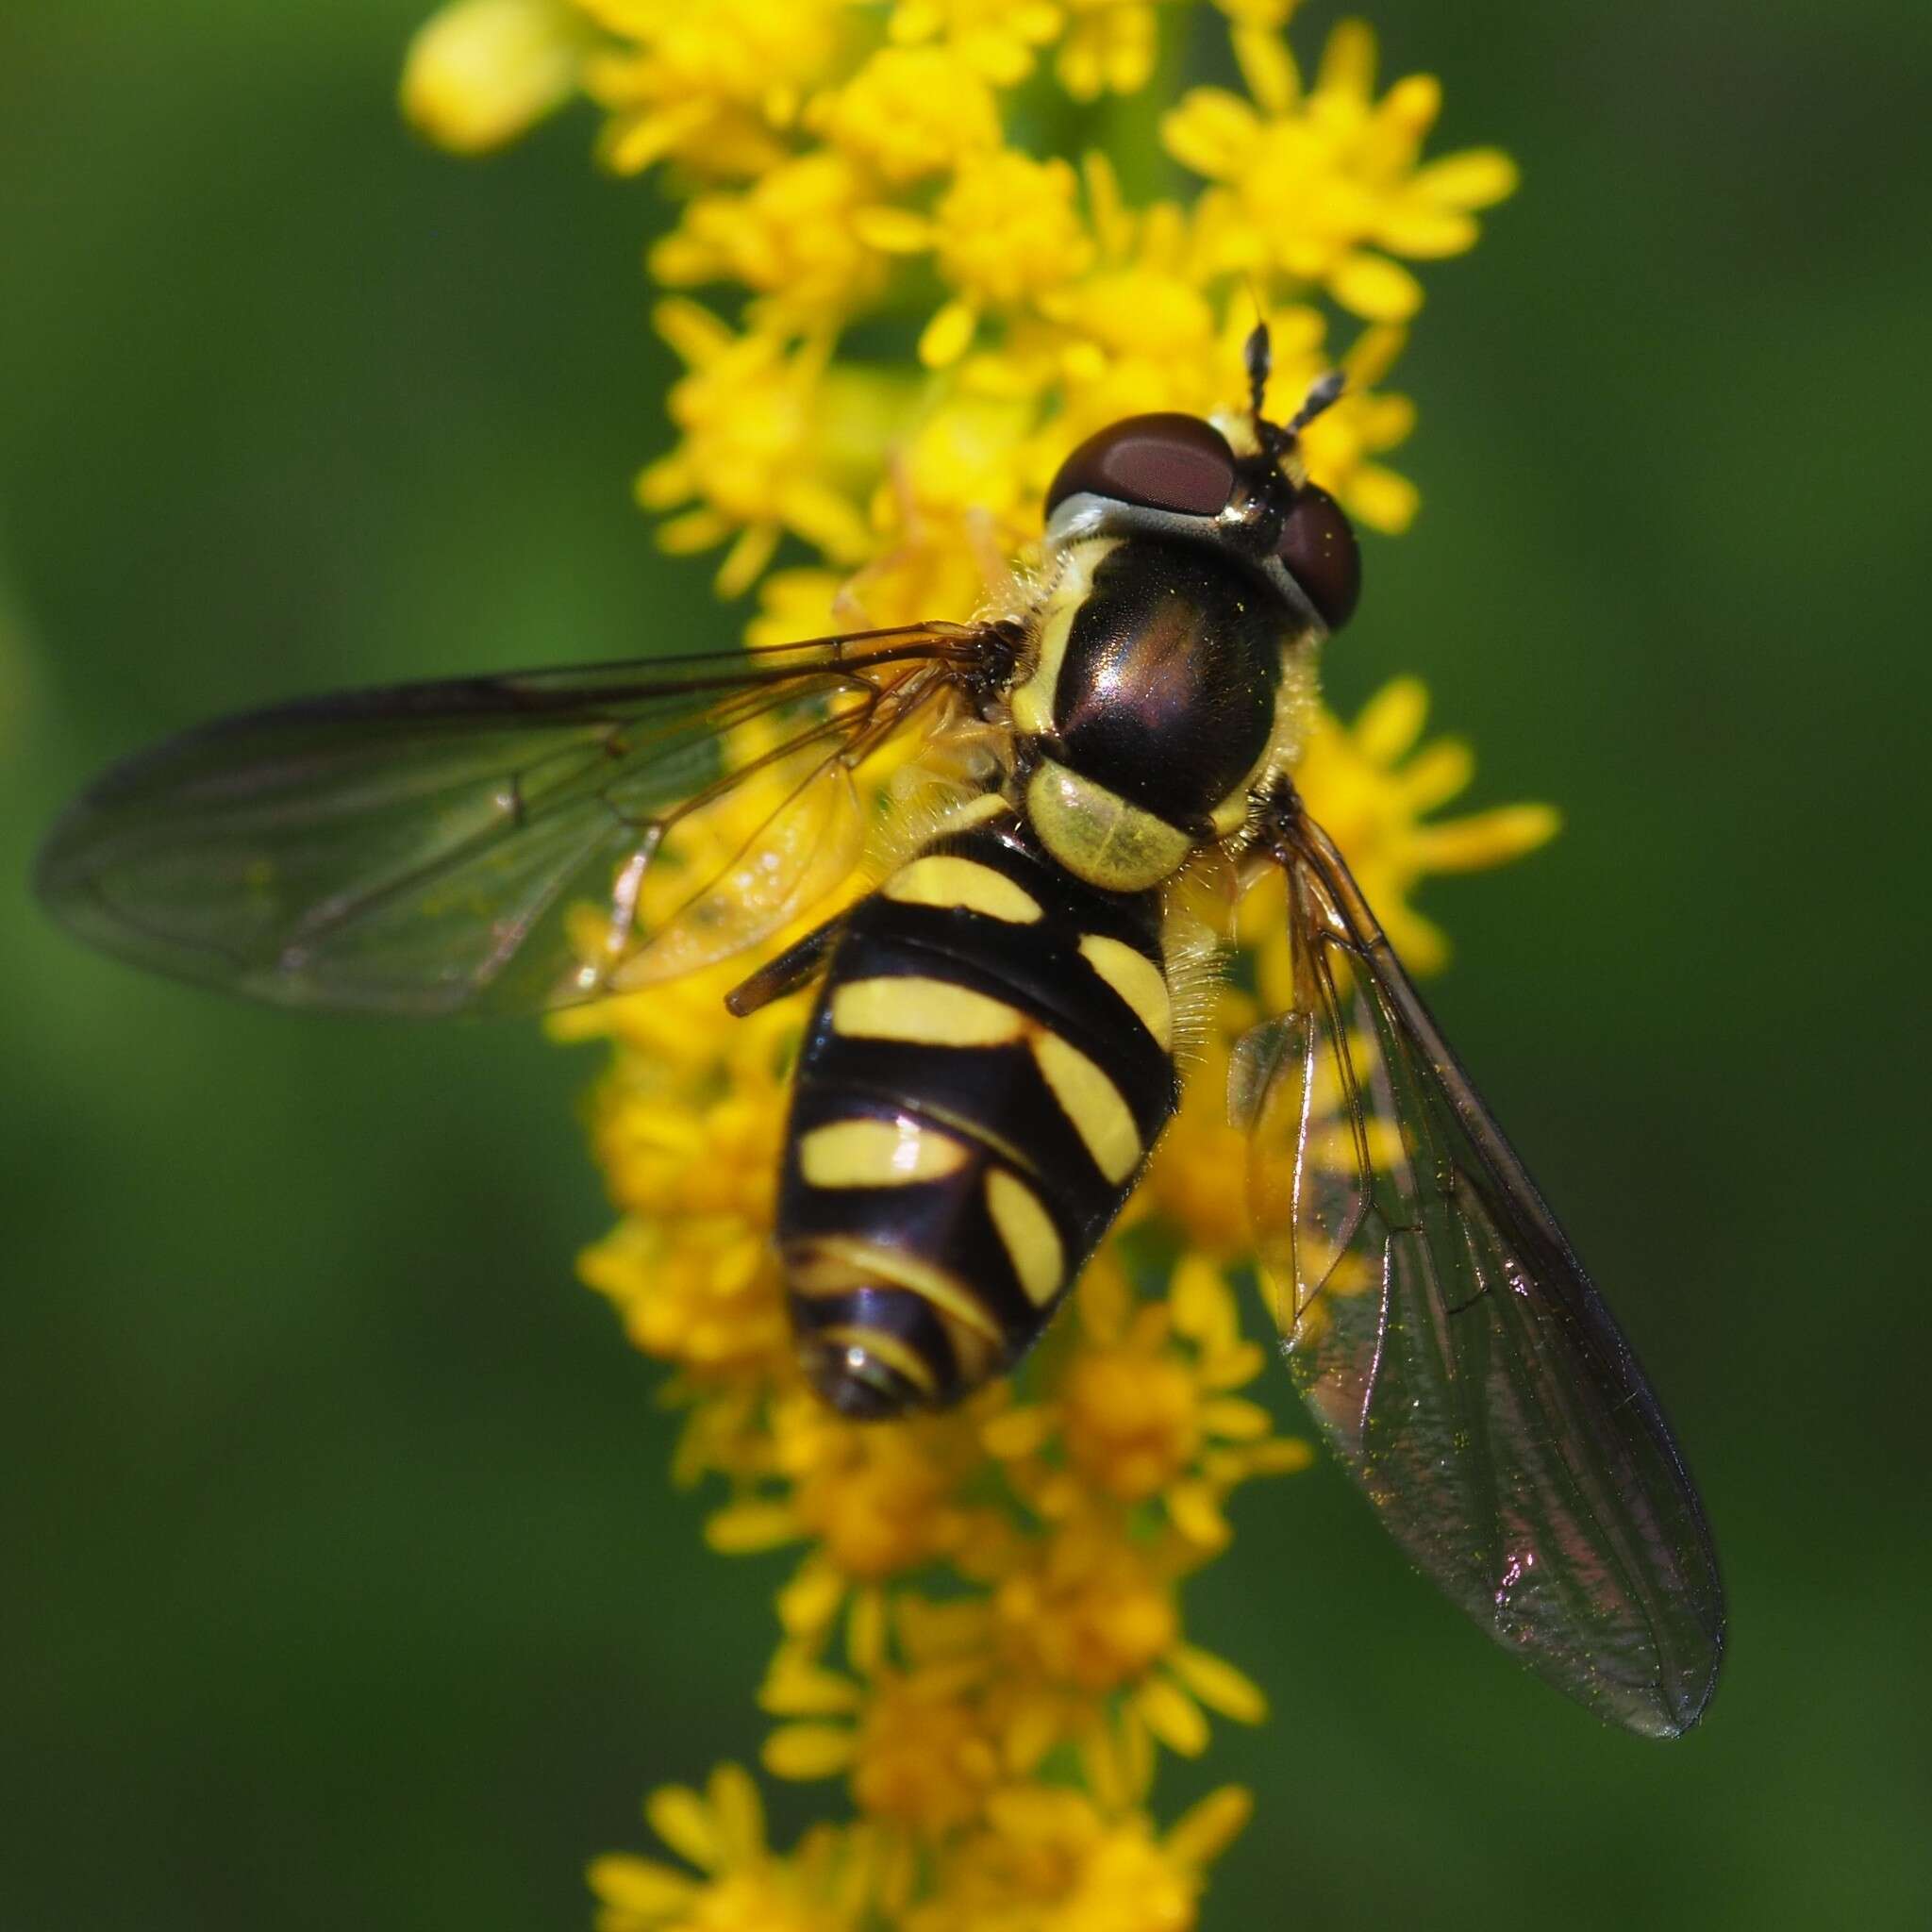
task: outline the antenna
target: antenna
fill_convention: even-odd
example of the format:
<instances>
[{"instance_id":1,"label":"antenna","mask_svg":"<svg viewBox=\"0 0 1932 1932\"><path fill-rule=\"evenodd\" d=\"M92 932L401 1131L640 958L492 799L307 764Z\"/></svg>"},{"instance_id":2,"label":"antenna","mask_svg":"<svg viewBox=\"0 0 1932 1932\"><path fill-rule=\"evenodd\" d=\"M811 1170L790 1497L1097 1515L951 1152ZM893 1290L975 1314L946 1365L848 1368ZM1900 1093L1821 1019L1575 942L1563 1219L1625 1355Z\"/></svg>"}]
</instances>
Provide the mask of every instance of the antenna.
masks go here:
<instances>
[{"instance_id":1,"label":"antenna","mask_svg":"<svg viewBox=\"0 0 1932 1932\"><path fill-rule=\"evenodd\" d=\"M1310 388L1300 408L1285 427L1286 436L1292 439L1305 427L1339 401L1346 387L1346 375L1341 369L1328 372L1317 379Z\"/></svg>"},{"instance_id":2,"label":"antenna","mask_svg":"<svg viewBox=\"0 0 1932 1932\"><path fill-rule=\"evenodd\" d=\"M1249 381L1251 411L1257 427L1261 425L1265 391L1272 367L1272 342L1266 317L1258 321L1246 339L1243 350L1243 358Z\"/></svg>"}]
</instances>

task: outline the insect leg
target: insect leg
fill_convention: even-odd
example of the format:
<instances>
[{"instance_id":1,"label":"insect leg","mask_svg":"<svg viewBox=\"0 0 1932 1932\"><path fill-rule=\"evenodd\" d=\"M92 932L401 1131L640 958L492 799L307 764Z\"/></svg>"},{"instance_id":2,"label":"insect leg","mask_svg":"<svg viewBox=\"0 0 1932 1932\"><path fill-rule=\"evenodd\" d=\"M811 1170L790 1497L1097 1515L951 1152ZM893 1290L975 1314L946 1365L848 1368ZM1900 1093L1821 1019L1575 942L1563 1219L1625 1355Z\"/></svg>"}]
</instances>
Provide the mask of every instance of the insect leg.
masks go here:
<instances>
[{"instance_id":1,"label":"insect leg","mask_svg":"<svg viewBox=\"0 0 1932 1932\"><path fill-rule=\"evenodd\" d=\"M748 975L725 995L724 1005L735 1017L746 1017L773 1001L808 985L822 972L830 950L844 928L849 912L841 912L817 927Z\"/></svg>"}]
</instances>

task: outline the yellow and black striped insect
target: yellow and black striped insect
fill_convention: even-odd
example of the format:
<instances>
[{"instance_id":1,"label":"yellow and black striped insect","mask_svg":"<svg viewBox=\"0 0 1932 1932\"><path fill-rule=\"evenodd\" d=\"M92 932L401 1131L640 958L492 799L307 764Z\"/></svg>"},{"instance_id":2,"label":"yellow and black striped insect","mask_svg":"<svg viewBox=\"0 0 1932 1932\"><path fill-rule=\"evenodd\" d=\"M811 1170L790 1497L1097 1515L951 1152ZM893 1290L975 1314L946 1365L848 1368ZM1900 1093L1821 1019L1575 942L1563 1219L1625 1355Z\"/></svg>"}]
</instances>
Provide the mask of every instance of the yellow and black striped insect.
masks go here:
<instances>
[{"instance_id":1,"label":"yellow and black striped insect","mask_svg":"<svg viewBox=\"0 0 1932 1932\"><path fill-rule=\"evenodd\" d=\"M1351 616L1359 585L1356 541L1338 505L1306 477L1298 433L1340 391L1330 378L1285 425L1265 420L1266 332L1250 341L1251 407L1241 416L1130 418L1074 452L1049 491L1042 571L1004 608L971 625L924 624L740 654L413 685L291 704L193 730L107 773L57 826L41 858L41 892L75 932L147 966L284 1005L424 1015L530 1011L646 988L765 943L844 891L878 832L898 834L880 883L756 971L727 999L736 1013L819 982L795 1075L775 1229L805 1374L835 1408L865 1420L951 1403L1012 1365L1044 1325L1119 1213L1178 1100L1174 1029L1203 941L1191 886L1285 874L1296 997L1237 1049L1230 1105L1250 1134L1257 1252L1279 1292L1288 1360L1313 1414L1406 1551L1465 1610L1561 1690L1641 1733L1679 1734L1711 1696L1724 1642L1724 1599L1703 1509L1647 1381L1547 1208L1418 997L1334 845L1306 815L1291 777L1323 641ZM897 764L882 812L868 809L862 777Z\"/></svg>"}]
</instances>

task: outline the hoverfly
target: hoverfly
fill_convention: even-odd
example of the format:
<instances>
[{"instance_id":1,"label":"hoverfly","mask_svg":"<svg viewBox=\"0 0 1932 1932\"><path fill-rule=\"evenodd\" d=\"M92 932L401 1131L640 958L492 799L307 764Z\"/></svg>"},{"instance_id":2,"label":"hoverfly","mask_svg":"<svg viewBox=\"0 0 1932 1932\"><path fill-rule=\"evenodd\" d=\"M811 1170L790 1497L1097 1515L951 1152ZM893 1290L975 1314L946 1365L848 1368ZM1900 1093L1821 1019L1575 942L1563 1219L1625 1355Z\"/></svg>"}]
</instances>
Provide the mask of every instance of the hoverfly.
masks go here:
<instances>
[{"instance_id":1,"label":"hoverfly","mask_svg":"<svg viewBox=\"0 0 1932 1932\"><path fill-rule=\"evenodd\" d=\"M775 1229L804 1374L828 1404L858 1420L947 1405L1011 1366L1046 1324L1121 1209L1177 1102L1174 928L1180 884L1201 861L1285 877L1296 994L1236 1050L1230 1104L1249 1132L1257 1252L1279 1291L1288 1363L1322 1429L1407 1554L1474 1619L1558 1689L1638 1733L1676 1736L1700 1717L1724 1645L1723 1591L1702 1507L1649 1384L1546 1206L1417 994L1332 841L1305 813L1291 774L1321 642L1351 616L1360 582L1355 535L1335 500L1307 480L1299 433L1341 388L1326 377L1286 425L1264 418L1268 337L1256 330L1243 416L1141 415L1102 431L1070 455L1048 492L1043 571L1013 607L965 625L925 623L735 654L425 683L297 702L203 726L109 770L58 823L39 862L43 899L80 936L148 967L284 1005L421 1015L526 1012L635 991L758 946L852 878L866 841L854 774L907 749L954 756L955 779L878 886L757 970L726 1000L735 1013L818 982L794 1079ZM755 831L706 839L753 798ZM592 944L572 918L597 907Z\"/></svg>"}]
</instances>

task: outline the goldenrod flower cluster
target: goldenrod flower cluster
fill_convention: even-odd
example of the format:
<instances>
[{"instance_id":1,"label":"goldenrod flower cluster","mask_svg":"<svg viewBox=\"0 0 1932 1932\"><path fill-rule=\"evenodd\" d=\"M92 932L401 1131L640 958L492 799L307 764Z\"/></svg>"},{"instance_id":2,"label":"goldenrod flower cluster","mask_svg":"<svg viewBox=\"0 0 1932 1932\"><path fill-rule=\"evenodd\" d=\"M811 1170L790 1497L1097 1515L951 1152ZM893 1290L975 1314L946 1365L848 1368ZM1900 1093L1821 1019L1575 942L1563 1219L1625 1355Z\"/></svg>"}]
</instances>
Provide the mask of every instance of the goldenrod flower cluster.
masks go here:
<instances>
[{"instance_id":1,"label":"goldenrod flower cluster","mask_svg":"<svg viewBox=\"0 0 1932 1932\"><path fill-rule=\"evenodd\" d=\"M1378 88L1370 29L1344 20L1306 75L1284 37L1294 0L1220 0L1242 88L1192 87L1144 124L1174 167L1174 195L1135 205L1091 138L1098 97L1151 91L1196 7L1128 0L457 0L422 28L404 75L405 107L431 136L460 151L493 147L575 94L595 105L607 166L654 175L678 217L649 253L659 329L685 366L667 401L676 441L637 481L668 549L717 552L720 594L759 593L754 641L974 612L1007 564L1030 558L1044 485L1075 441L1129 412L1239 406L1242 339L1264 312L1275 347L1271 413L1285 417L1331 365L1349 387L1304 440L1310 469L1372 530L1402 530L1416 493L1381 458L1410 432L1407 400L1381 388L1423 298L1411 263L1465 251L1514 172L1492 149L1423 158L1440 92L1425 75ZM609 1931L835 1932L890 1923L920 1932L1169 1932L1193 1924L1207 1869L1248 1816L1247 1794L1224 1788L1163 1829L1148 1814L1161 1755L1201 1756L1216 1722L1258 1723L1265 1695L1235 1664L1194 1641L1183 1609L1186 1579L1229 1546L1228 1498L1248 1482L1303 1467L1307 1445L1276 1431L1267 1348L1244 1334L1234 1285L1250 1262L1242 1144L1224 1109L1229 1045L1286 988L1281 899L1256 891L1241 914L1254 966L1222 990L1176 1119L1121 1225L1024 1372L948 1415L858 1426L821 1407L797 1378L770 1230L800 999L730 1021L721 997L745 968L735 959L575 1016L561 1031L612 1041L591 1134L622 1219L581 1264L641 1349L672 1368L665 1397L684 1413L675 1476L722 1488L707 1537L724 1554L799 1546L762 1689L770 1774L843 1783L846 1813L782 1853L768 1846L756 1786L738 1766L652 1796L649 1822L685 1866L611 1856L591 1873ZM1349 724L1319 714L1296 777L1412 967L1440 964L1446 942L1409 903L1425 875L1507 861L1550 836L1555 816L1538 806L1432 819L1470 780L1467 748L1424 738L1424 693L1398 680Z\"/></svg>"}]
</instances>

